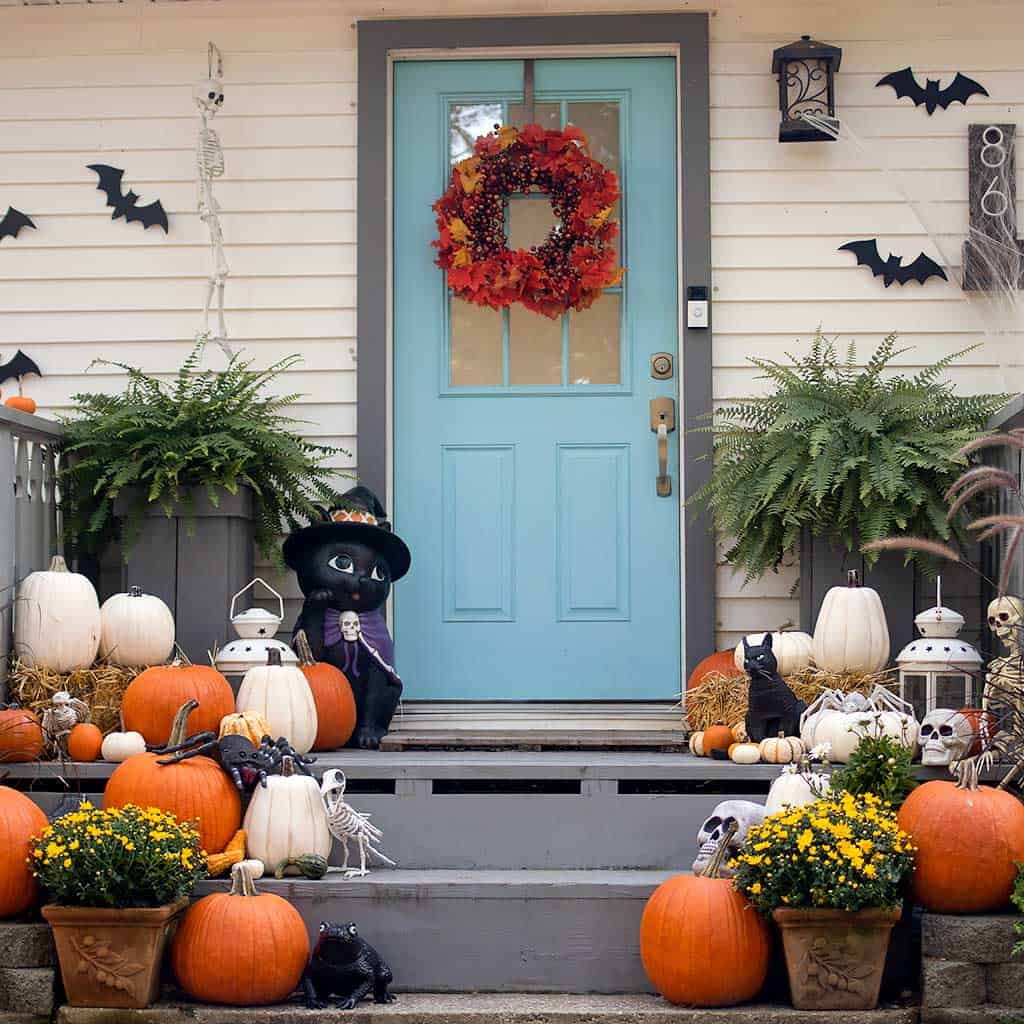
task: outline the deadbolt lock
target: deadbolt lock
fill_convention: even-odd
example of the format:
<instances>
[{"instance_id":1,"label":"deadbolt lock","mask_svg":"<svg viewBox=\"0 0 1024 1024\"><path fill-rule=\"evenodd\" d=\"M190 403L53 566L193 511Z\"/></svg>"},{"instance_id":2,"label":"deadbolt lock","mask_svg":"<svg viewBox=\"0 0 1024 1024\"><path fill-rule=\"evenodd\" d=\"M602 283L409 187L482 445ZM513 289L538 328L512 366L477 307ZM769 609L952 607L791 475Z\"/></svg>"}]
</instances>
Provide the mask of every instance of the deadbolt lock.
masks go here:
<instances>
[{"instance_id":1,"label":"deadbolt lock","mask_svg":"<svg viewBox=\"0 0 1024 1024\"><path fill-rule=\"evenodd\" d=\"M651 358L651 374L652 378L662 380L669 379L673 376L674 368L674 362L673 357L670 353L664 352L660 352L654 354Z\"/></svg>"}]
</instances>

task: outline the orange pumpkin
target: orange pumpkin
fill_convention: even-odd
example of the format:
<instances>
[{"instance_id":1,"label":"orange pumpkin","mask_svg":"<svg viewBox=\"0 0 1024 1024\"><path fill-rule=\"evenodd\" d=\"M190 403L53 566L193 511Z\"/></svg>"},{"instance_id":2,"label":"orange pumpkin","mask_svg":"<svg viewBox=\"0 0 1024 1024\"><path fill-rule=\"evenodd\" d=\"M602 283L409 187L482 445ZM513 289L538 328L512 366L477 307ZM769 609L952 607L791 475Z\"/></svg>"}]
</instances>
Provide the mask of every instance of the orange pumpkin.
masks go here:
<instances>
[{"instance_id":1,"label":"orange pumpkin","mask_svg":"<svg viewBox=\"0 0 1024 1024\"><path fill-rule=\"evenodd\" d=\"M85 762L95 761L100 758L103 740L102 731L93 723L79 723L73 727L67 739L68 753L72 761Z\"/></svg>"},{"instance_id":2,"label":"orange pumpkin","mask_svg":"<svg viewBox=\"0 0 1024 1024\"><path fill-rule=\"evenodd\" d=\"M692 689L704 682L709 675L716 674L721 674L729 676L741 677L745 674L736 668L734 660L734 651L731 649L727 651L720 651L712 653L699 662L690 675L687 682L687 689Z\"/></svg>"},{"instance_id":3,"label":"orange pumpkin","mask_svg":"<svg viewBox=\"0 0 1024 1024\"><path fill-rule=\"evenodd\" d=\"M11 708L0 711L0 763L26 762L38 759L42 753L44 742L43 732L38 717L28 709Z\"/></svg>"},{"instance_id":4,"label":"orange pumpkin","mask_svg":"<svg viewBox=\"0 0 1024 1024\"><path fill-rule=\"evenodd\" d=\"M9 397L4 404L8 407L31 414L35 413L37 408L37 404L35 400L30 397L19 394L19 395Z\"/></svg>"},{"instance_id":5,"label":"orange pumpkin","mask_svg":"<svg viewBox=\"0 0 1024 1024\"><path fill-rule=\"evenodd\" d=\"M966 756L977 756L982 750L1000 730L997 718L992 712L973 707L959 708L959 713L965 717L970 724L974 738Z\"/></svg>"},{"instance_id":6,"label":"orange pumpkin","mask_svg":"<svg viewBox=\"0 0 1024 1024\"><path fill-rule=\"evenodd\" d=\"M241 803L239 793L227 775L214 760L204 756L196 756L172 765L161 765L163 755L147 752L133 755L119 765L110 776L104 793L104 807L111 808L133 804L143 807L153 806L172 814L182 821L197 823L203 850L208 854L222 852L241 826ZM195 707L195 700L183 704L172 726L170 744L180 743L185 737L188 717Z\"/></svg>"},{"instance_id":7,"label":"orange pumpkin","mask_svg":"<svg viewBox=\"0 0 1024 1024\"><path fill-rule=\"evenodd\" d=\"M48 826L48 820L42 810L25 795L8 787L0 786L0 919L8 918L22 913L37 902L38 891L27 862L30 839Z\"/></svg>"},{"instance_id":8,"label":"orange pumpkin","mask_svg":"<svg viewBox=\"0 0 1024 1024\"><path fill-rule=\"evenodd\" d=\"M735 742L731 728L721 725L716 725L704 730L703 736L703 756L711 757L716 749L728 753L729 746Z\"/></svg>"},{"instance_id":9,"label":"orange pumpkin","mask_svg":"<svg viewBox=\"0 0 1024 1024\"><path fill-rule=\"evenodd\" d=\"M140 732L149 745L166 745L177 710L187 701L196 700L198 707L190 720L194 732L210 731L217 733L222 719L236 710L233 691L224 676L211 666L193 665L167 665L148 668L137 676L128 687L122 700L122 712L126 730Z\"/></svg>"},{"instance_id":10,"label":"orange pumpkin","mask_svg":"<svg viewBox=\"0 0 1024 1024\"><path fill-rule=\"evenodd\" d=\"M281 1003L289 997L298 985L310 955L309 939L302 918L292 905L277 895L257 892L248 868L240 863L233 866L231 892L211 894L193 904L185 914L174 940L171 957L172 966L179 984L193 998L202 1002L241 1006L254 1006ZM229 968L225 968L225 942L228 935L230 939Z\"/></svg>"},{"instance_id":11,"label":"orange pumpkin","mask_svg":"<svg viewBox=\"0 0 1024 1024\"><path fill-rule=\"evenodd\" d=\"M977 784L977 770L969 763L963 763L957 783L941 780L925 782L910 794L899 811L898 823L911 837L917 849L912 889L917 902L928 909L940 913L978 913L998 910L1008 905L1017 873L1016 863L1024 859L1024 805L1008 792Z\"/></svg>"},{"instance_id":12,"label":"orange pumpkin","mask_svg":"<svg viewBox=\"0 0 1024 1024\"><path fill-rule=\"evenodd\" d=\"M664 998L675 1004L702 1007L728 1006L750 1000L761 990L767 976L772 938L766 921L733 886L732 881L720 878L721 864L727 854L729 841L736 830L734 826L724 837L702 876L679 875L661 884L648 901L642 917L640 933L641 960L648 977Z\"/></svg>"},{"instance_id":13,"label":"orange pumpkin","mask_svg":"<svg viewBox=\"0 0 1024 1024\"><path fill-rule=\"evenodd\" d=\"M300 660L300 668L308 683L315 702L318 726L312 750L317 751L335 750L344 746L352 736L356 725L356 706L352 689L345 674L331 664L314 661L305 632L301 630L296 634L294 644Z\"/></svg>"}]
</instances>

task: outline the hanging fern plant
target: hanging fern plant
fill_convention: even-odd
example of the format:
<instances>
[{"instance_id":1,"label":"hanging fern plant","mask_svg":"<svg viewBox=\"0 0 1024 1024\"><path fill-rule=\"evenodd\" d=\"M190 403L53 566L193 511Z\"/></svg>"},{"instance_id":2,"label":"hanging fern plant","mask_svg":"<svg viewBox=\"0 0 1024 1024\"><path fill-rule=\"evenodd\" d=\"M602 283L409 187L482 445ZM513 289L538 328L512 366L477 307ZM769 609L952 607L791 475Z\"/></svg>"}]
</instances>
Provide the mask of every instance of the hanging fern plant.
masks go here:
<instances>
[{"instance_id":1,"label":"hanging fern plant","mask_svg":"<svg viewBox=\"0 0 1024 1024\"><path fill-rule=\"evenodd\" d=\"M967 462L957 451L986 427L990 417L1007 399L1007 395L958 396L944 374L950 365L971 348L948 356L909 377L894 371L890 364L907 349L897 350L895 334L884 339L864 367L858 367L852 342L844 360L819 330L807 355L785 363L755 358L749 359L775 387L770 395L738 401L718 411L708 429L714 434L714 466L709 483L690 500L711 507L719 535L733 539L725 559L754 579L777 567L806 531L847 548L901 532L946 541L953 534L943 496ZM918 550L907 557L924 562L927 556ZM867 552L869 563L878 559L878 552Z\"/></svg>"}]
</instances>

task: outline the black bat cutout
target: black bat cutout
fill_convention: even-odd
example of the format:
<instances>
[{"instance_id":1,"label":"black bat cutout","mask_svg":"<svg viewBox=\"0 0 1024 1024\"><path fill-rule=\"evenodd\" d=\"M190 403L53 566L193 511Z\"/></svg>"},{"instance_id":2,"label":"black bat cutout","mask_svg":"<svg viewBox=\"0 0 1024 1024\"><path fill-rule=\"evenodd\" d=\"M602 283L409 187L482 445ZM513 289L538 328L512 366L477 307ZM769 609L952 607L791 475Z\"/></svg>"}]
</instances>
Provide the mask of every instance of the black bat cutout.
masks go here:
<instances>
[{"instance_id":1,"label":"black bat cutout","mask_svg":"<svg viewBox=\"0 0 1024 1024\"><path fill-rule=\"evenodd\" d=\"M20 379L30 372L42 377L40 369L31 358L26 355L19 349L11 360L6 363L0 365L0 385L12 378Z\"/></svg>"},{"instance_id":2,"label":"black bat cutout","mask_svg":"<svg viewBox=\"0 0 1024 1024\"><path fill-rule=\"evenodd\" d=\"M138 195L131 191L122 194L122 179L125 171L111 166L100 164L94 164L87 167L98 175L99 180L97 188L108 196L106 205L114 209L112 221L124 216L127 223L138 221L146 228L156 225L161 227L168 234L168 221L167 216L159 200L145 206L137 205Z\"/></svg>"},{"instance_id":3,"label":"black bat cutout","mask_svg":"<svg viewBox=\"0 0 1024 1024\"><path fill-rule=\"evenodd\" d=\"M877 239L869 239L849 242L838 247L840 251L845 250L853 252L857 259L857 266L866 265L871 268L874 276L883 276L884 283L887 288L894 282L902 285L911 280L916 280L923 285L929 277L936 276L948 281L946 273L941 266L922 252L910 263L904 266L901 257L891 253L887 260L882 260L877 245Z\"/></svg>"},{"instance_id":4,"label":"black bat cutout","mask_svg":"<svg viewBox=\"0 0 1024 1024\"><path fill-rule=\"evenodd\" d=\"M17 238L20 230L26 227L35 229L36 225L27 215L12 207L8 207L7 212L0 222L0 240L6 237Z\"/></svg>"},{"instance_id":5,"label":"black bat cutout","mask_svg":"<svg viewBox=\"0 0 1024 1024\"><path fill-rule=\"evenodd\" d=\"M925 105L928 115L932 115L937 107L948 108L951 103L958 102L965 105L970 97L978 94L988 97L989 93L980 83L958 72L951 83L945 88L940 90L938 80L926 79L925 87L920 87L912 68L908 67L886 75L876 83L876 88L887 85L893 87L898 98L910 97L916 106Z\"/></svg>"}]
</instances>

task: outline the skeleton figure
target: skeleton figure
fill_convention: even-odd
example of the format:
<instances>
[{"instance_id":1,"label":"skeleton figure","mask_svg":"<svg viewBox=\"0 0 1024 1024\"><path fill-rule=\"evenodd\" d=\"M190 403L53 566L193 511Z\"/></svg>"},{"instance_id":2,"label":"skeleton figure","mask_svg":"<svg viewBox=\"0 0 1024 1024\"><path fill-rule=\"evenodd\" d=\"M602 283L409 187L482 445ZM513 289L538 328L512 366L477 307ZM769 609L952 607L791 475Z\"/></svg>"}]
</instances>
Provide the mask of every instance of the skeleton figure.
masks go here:
<instances>
[{"instance_id":1,"label":"skeleton figure","mask_svg":"<svg viewBox=\"0 0 1024 1024\"><path fill-rule=\"evenodd\" d=\"M921 764L932 766L949 766L965 757L975 738L972 725L967 717L953 709L941 708L929 712L922 721L919 735L922 748Z\"/></svg>"},{"instance_id":2,"label":"skeleton figure","mask_svg":"<svg viewBox=\"0 0 1024 1024\"><path fill-rule=\"evenodd\" d=\"M395 868L396 864L375 848L374 844L382 840L382 832L369 821L370 815L356 811L347 804L344 798L346 783L345 775L339 768L324 772L321 784L321 794L324 802L330 833L344 846L344 856L341 868L347 878L366 876L369 872L366 866L368 855L375 856L384 863ZM358 848L360 864L359 868L349 868L349 840L355 840Z\"/></svg>"},{"instance_id":3,"label":"skeleton figure","mask_svg":"<svg viewBox=\"0 0 1024 1024\"><path fill-rule=\"evenodd\" d=\"M43 711L41 725L47 741L56 756L62 759L68 758L67 745L67 737L76 724L89 721L90 715L88 706L82 701L72 697L67 691L58 691L52 696L50 706Z\"/></svg>"},{"instance_id":4,"label":"skeleton figure","mask_svg":"<svg viewBox=\"0 0 1024 1024\"><path fill-rule=\"evenodd\" d=\"M982 704L986 710L991 708L1002 722L1003 727L1019 738L1024 736L1024 663L1022 659L1022 631L1024 627L1024 602L1012 595L995 598L988 606L988 626L1009 653L1006 657L995 657L989 662Z\"/></svg>"},{"instance_id":5,"label":"skeleton figure","mask_svg":"<svg viewBox=\"0 0 1024 1024\"><path fill-rule=\"evenodd\" d=\"M342 637L345 641L354 642L360 640L361 630L358 613L354 611L343 611L340 616L340 628Z\"/></svg>"},{"instance_id":6,"label":"skeleton figure","mask_svg":"<svg viewBox=\"0 0 1024 1024\"><path fill-rule=\"evenodd\" d=\"M762 823L766 815L765 806L753 802L740 800L730 800L719 803L713 810L712 814L702 825L697 835L699 851L692 868L695 875L699 875L707 865L732 822L737 823L737 829L728 847L729 855L722 868L722 877L731 877L732 873L728 866L728 860L739 853L746 840L747 834L751 827Z\"/></svg>"},{"instance_id":7,"label":"skeleton figure","mask_svg":"<svg viewBox=\"0 0 1024 1024\"><path fill-rule=\"evenodd\" d=\"M227 345L227 334L224 316L224 300L225 284L229 271L223 247L223 234L219 218L220 208L213 194L213 180L223 176L225 169L223 152L218 135L209 123L223 105L222 65L221 54L211 41L208 50L209 77L195 84L193 88L193 98L200 113L201 123L197 144L198 196L198 213L209 232L212 264L205 303L202 337L213 338L230 357L230 349ZM218 328L216 335L210 335L210 311L215 293L217 298ZM216 76L213 66L216 58Z\"/></svg>"}]
</instances>

